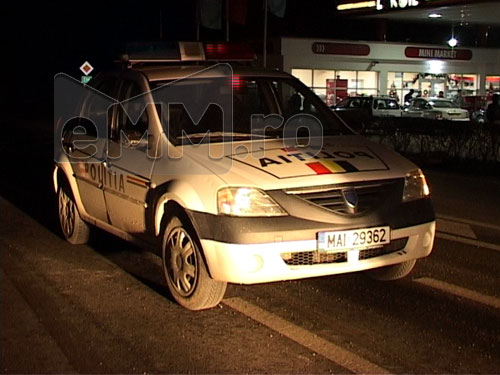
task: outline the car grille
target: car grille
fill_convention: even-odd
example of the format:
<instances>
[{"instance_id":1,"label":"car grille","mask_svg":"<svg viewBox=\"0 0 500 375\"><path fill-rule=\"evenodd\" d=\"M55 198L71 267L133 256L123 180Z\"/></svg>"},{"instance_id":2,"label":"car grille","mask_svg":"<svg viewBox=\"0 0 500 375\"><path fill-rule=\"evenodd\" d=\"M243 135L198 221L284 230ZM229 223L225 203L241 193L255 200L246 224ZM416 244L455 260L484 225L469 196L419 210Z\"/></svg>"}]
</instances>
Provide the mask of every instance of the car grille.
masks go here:
<instances>
[{"instance_id":1,"label":"car grille","mask_svg":"<svg viewBox=\"0 0 500 375\"><path fill-rule=\"evenodd\" d=\"M284 191L288 194L292 194L298 197L332 212L344 215L357 215L365 213L382 205L391 195L396 196L401 196L404 182L403 179L390 179L392 180L373 181L331 185L307 188L293 189L288 189ZM358 198L358 202L355 209L348 206L343 197L342 190L354 189Z\"/></svg>"},{"instance_id":2,"label":"car grille","mask_svg":"<svg viewBox=\"0 0 500 375\"><path fill-rule=\"evenodd\" d=\"M305 251L307 252L285 253L281 254L283 261L290 266L304 266L320 264L327 264L347 262L347 252L329 253L324 253L317 251ZM392 253L402 250L407 245L408 237L405 238L397 239L382 247L360 250L359 256L359 260L365 260Z\"/></svg>"}]
</instances>

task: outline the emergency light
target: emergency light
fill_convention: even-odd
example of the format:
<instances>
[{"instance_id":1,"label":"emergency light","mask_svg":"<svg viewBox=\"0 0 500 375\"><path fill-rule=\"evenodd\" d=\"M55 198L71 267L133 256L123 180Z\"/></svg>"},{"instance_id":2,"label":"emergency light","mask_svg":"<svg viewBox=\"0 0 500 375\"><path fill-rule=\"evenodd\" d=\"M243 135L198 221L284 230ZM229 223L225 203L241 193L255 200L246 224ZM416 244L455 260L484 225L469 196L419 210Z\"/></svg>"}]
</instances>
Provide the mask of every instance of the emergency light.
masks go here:
<instances>
[{"instance_id":1,"label":"emergency light","mask_svg":"<svg viewBox=\"0 0 500 375\"><path fill-rule=\"evenodd\" d=\"M255 54L250 46L245 43L226 42L208 43L204 44L200 42L153 42L141 43L137 42L127 45L126 52L121 58L122 62L130 64L147 63L159 63L195 61L251 61L255 60Z\"/></svg>"}]
</instances>

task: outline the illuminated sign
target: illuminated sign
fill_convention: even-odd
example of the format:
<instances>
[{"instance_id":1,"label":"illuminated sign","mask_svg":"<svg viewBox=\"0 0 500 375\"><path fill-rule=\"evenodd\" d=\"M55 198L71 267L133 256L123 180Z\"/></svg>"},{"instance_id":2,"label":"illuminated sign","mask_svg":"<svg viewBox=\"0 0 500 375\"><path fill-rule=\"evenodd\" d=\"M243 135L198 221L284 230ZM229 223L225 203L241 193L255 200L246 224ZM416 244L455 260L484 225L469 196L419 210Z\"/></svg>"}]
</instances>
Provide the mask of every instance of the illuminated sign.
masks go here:
<instances>
[{"instance_id":1,"label":"illuminated sign","mask_svg":"<svg viewBox=\"0 0 500 375\"><path fill-rule=\"evenodd\" d=\"M470 60L472 57L472 51L465 49L446 49L432 48L410 47L406 47L405 52L405 56L411 58L437 59L452 60Z\"/></svg>"},{"instance_id":2,"label":"illuminated sign","mask_svg":"<svg viewBox=\"0 0 500 375\"><path fill-rule=\"evenodd\" d=\"M390 9L402 9L411 7L415 7L419 5L419 0L377 0L376 8L377 10Z\"/></svg>"},{"instance_id":3,"label":"illuminated sign","mask_svg":"<svg viewBox=\"0 0 500 375\"><path fill-rule=\"evenodd\" d=\"M349 1L347 0L343 0L341 4L337 5L337 10L341 11L352 10L360 10L370 8L374 8L379 11L386 11L406 9L424 6L431 2L437 2L441 0L353 0Z\"/></svg>"},{"instance_id":4,"label":"illuminated sign","mask_svg":"<svg viewBox=\"0 0 500 375\"><path fill-rule=\"evenodd\" d=\"M375 7L377 3L376 2L375 0L371 0L373 1L368 1L354 2L350 3L340 4L337 6L337 10L342 11L347 10L358 9Z\"/></svg>"}]
</instances>

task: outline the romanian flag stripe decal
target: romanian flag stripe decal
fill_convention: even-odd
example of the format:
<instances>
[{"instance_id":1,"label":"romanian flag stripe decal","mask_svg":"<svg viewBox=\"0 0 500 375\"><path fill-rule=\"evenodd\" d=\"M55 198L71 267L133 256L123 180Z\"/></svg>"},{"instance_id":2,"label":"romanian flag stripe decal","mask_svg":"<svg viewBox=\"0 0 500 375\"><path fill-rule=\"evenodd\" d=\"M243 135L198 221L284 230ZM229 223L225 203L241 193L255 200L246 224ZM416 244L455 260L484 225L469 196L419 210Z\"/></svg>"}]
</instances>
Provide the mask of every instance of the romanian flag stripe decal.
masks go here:
<instances>
[{"instance_id":1,"label":"romanian flag stripe decal","mask_svg":"<svg viewBox=\"0 0 500 375\"><path fill-rule=\"evenodd\" d=\"M348 161L342 160L335 162L335 163L342 167L346 172L355 172L360 171L350 163Z\"/></svg>"},{"instance_id":2,"label":"romanian flag stripe decal","mask_svg":"<svg viewBox=\"0 0 500 375\"><path fill-rule=\"evenodd\" d=\"M149 181L138 178L138 177L127 175L127 182L134 185L142 187L147 187L149 183Z\"/></svg>"},{"instance_id":3,"label":"romanian flag stripe decal","mask_svg":"<svg viewBox=\"0 0 500 375\"><path fill-rule=\"evenodd\" d=\"M331 174L332 172L321 163L319 162L313 162L311 163L306 163L306 165L312 169L316 174Z\"/></svg>"},{"instance_id":4,"label":"romanian flag stripe decal","mask_svg":"<svg viewBox=\"0 0 500 375\"><path fill-rule=\"evenodd\" d=\"M326 160L324 161L320 161L316 162L306 163L306 165L310 168L317 174L330 174L334 173L355 172L359 170L352 165L352 164L346 161L339 161L335 162L330 160Z\"/></svg>"}]
</instances>

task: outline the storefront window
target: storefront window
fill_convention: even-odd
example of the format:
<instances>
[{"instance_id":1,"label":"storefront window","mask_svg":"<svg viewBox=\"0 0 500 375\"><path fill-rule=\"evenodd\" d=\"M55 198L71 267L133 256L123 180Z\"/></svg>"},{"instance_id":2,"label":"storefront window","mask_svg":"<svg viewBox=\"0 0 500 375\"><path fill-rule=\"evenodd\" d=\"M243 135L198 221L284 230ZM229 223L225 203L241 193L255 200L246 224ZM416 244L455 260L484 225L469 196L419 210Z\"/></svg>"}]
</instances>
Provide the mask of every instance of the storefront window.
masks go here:
<instances>
[{"instance_id":1,"label":"storefront window","mask_svg":"<svg viewBox=\"0 0 500 375\"><path fill-rule=\"evenodd\" d=\"M449 93L451 97L456 96L458 92L458 90L462 90L462 95L465 96L476 95L478 90L477 83L478 85L477 75L471 74L449 74L448 77L448 87L450 91Z\"/></svg>"},{"instance_id":2,"label":"storefront window","mask_svg":"<svg viewBox=\"0 0 500 375\"><path fill-rule=\"evenodd\" d=\"M491 92L489 93L500 90L500 76L486 76L486 80L485 85L486 91Z\"/></svg>"},{"instance_id":3,"label":"storefront window","mask_svg":"<svg viewBox=\"0 0 500 375\"><path fill-rule=\"evenodd\" d=\"M378 90L376 89L358 89L357 92L358 95L370 96L374 96L378 95Z\"/></svg>"},{"instance_id":4,"label":"storefront window","mask_svg":"<svg viewBox=\"0 0 500 375\"><path fill-rule=\"evenodd\" d=\"M324 101L326 102L326 89L314 88L313 90L316 94L320 98Z\"/></svg>"},{"instance_id":5,"label":"storefront window","mask_svg":"<svg viewBox=\"0 0 500 375\"><path fill-rule=\"evenodd\" d=\"M292 69L290 73L301 81L307 86L312 87L312 69Z\"/></svg>"},{"instance_id":6,"label":"storefront window","mask_svg":"<svg viewBox=\"0 0 500 375\"><path fill-rule=\"evenodd\" d=\"M329 105L335 104L339 100L348 95L375 95L379 94L378 85L378 72L370 71L349 71L313 69L292 69L292 74L308 86L321 98Z\"/></svg>"},{"instance_id":7,"label":"storefront window","mask_svg":"<svg viewBox=\"0 0 500 375\"><path fill-rule=\"evenodd\" d=\"M404 72L406 73L402 73L403 75L403 88L407 90L411 89L412 88L416 90L417 88L418 90L418 83L417 83L419 75L418 73Z\"/></svg>"},{"instance_id":8,"label":"storefront window","mask_svg":"<svg viewBox=\"0 0 500 375\"><path fill-rule=\"evenodd\" d=\"M402 72L389 72L387 76L387 94L397 99L402 104L404 96L408 94L411 88L415 91L414 97L419 95L425 97L439 96L441 92L445 97L453 99L458 94L458 90L462 90L462 96L477 95L478 89L478 76L473 74L440 74L424 73Z\"/></svg>"},{"instance_id":9,"label":"storefront window","mask_svg":"<svg viewBox=\"0 0 500 375\"><path fill-rule=\"evenodd\" d=\"M336 75L335 70L314 70L313 73L313 87L317 87L319 88L326 87L327 85L327 80L330 79L337 79Z\"/></svg>"},{"instance_id":10,"label":"storefront window","mask_svg":"<svg viewBox=\"0 0 500 375\"><path fill-rule=\"evenodd\" d=\"M388 82L387 87L390 89L400 90L403 86L403 73L399 72L388 72Z\"/></svg>"},{"instance_id":11,"label":"storefront window","mask_svg":"<svg viewBox=\"0 0 500 375\"><path fill-rule=\"evenodd\" d=\"M355 71L337 71L337 75L340 79L344 79L348 81L347 82L348 93L350 96L355 95L357 95L358 84L357 77L357 72Z\"/></svg>"}]
</instances>

